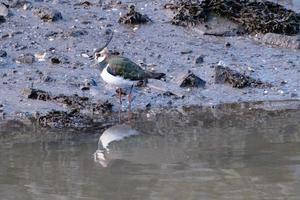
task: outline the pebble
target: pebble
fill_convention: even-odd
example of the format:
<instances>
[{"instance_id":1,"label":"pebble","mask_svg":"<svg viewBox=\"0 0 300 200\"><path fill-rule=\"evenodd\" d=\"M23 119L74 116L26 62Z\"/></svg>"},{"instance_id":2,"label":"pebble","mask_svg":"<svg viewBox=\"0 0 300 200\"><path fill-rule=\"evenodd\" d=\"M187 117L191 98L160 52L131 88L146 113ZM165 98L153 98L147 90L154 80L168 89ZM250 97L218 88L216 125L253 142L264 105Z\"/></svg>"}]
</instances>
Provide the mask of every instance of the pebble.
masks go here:
<instances>
[{"instance_id":1,"label":"pebble","mask_svg":"<svg viewBox=\"0 0 300 200\"><path fill-rule=\"evenodd\" d=\"M51 58L51 63L54 64L60 64L61 62L59 58L55 57Z\"/></svg>"},{"instance_id":2,"label":"pebble","mask_svg":"<svg viewBox=\"0 0 300 200\"><path fill-rule=\"evenodd\" d=\"M230 47L231 45L231 43L227 42L225 45L225 47Z\"/></svg>"},{"instance_id":3,"label":"pebble","mask_svg":"<svg viewBox=\"0 0 300 200\"><path fill-rule=\"evenodd\" d=\"M17 59L16 57L16 63L21 64L21 63L24 64L32 64L35 60L35 59L34 55L33 55L29 53L25 54L21 54Z\"/></svg>"},{"instance_id":4,"label":"pebble","mask_svg":"<svg viewBox=\"0 0 300 200\"><path fill-rule=\"evenodd\" d=\"M199 55L196 59L195 57L194 64L200 64L204 62L204 57L202 54L200 57Z\"/></svg>"},{"instance_id":5,"label":"pebble","mask_svg":"<svg viewBox=\"0 0 300 200\"><path fill-rule=\"evenodd\" d=\"M0 3L0 16L5 17L9 16L8 15L8 8L2 3Z\"/></svg>"},{"instance_id":6,"label":"pebble","mask_svg":"<svg viewBox=\"0 0 300 200\"><path fill-rule=\"evenodd\" d=\"M6 57L7 56L7 52L3 50L0 50L0 57Z\"/></svg>"},{"instance_id":7,"label":"pebble","mask_svg":"<svg viewBox=\"0 0 300 200\"><path fill-rule=\"evenodd\" d=\"M62 16L60 12L54 9L46 7L41 7L43 8L38 8L35 13L39 18L45 22L54 22L62 19Z\"/></svg>"}]
</instances>

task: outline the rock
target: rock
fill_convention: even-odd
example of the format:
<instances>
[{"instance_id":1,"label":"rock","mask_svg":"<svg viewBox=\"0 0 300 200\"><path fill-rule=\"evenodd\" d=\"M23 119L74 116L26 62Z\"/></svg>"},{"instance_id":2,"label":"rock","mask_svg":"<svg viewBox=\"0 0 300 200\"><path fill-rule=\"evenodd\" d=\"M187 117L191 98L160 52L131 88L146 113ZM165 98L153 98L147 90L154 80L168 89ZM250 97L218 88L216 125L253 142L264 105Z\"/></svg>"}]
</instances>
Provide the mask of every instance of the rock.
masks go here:
<instances>
[{"instance_id":1,"label":"rock","mask_svg":"<svg viewBox=\"0 0 300 200\"><path fill-rule=\"evenodd\" d=\"M204 57L202 54L200 57L199 55L196 59L195 57L194 64L200 64L204 62Z\"/></svg>"},{"instance_id":2,"label":"rock","mask_svg":"<svg viewBox=\"0 0 300 200\"><path fill-rule=\"evenodd\" d=\"M228 83L232 85L232 87L240 88L249 87L256 87L260 88L271 87L272 85L268 83L265 83L258 79L255 79L251 77L244 74L242 74L236 71L231 69L228 67L224 67L220 65L219 65L215 67L215 83L220 84Z\"/></svg>"},{"instance_id":3,"label":"rock","mask_svg":"<svg viewBox=\"0 0 300 200\"><path fill-rule=\"evenodd\" d=\"M21 64L19 63L25 64L29 64L29 65L33 63L35 60L34 54L33 56L31 53L26 53L28 54L22 54L17 58L16 59L16 63Z\"/></svg>"},{"instance_id":4,"label":"rock","mask_svg":"<svg viewBox=\"0 0 300 200\"><path fill-rule=\"evenodd\" d=\"M42 90L30 88L27 88L23 90L22 93L25 97L29 99L40 100L46 101L51 99L50 95L49 93Z\"/></svg>"},{"instance_id":5,"label":"rock","mask_svg":"<svg viewBox=\"0 0 300 200\"><path fill-rule=\"evenodd\" d=\"M195 87L199 88L200 87L204 88L206 83L205 81L200 78L190 71L188 71L188 73L183 75L183 76L179 78L178 82L180 87Z\"/></svg>"},{"instance_id":6,"label":"rock","mask_svg":"<svg viewBox=\"0 0 300 200\"><path fill-rule=\"evenodd\" d=\"M46 7L41 7L43 8L38 8L35 13L37 16L45 22L54 22L62 19L62 16L60 12L54 9Z\"/></svg>"},{"instance_id":7,"label":"rock","mask_svg":"<svg viewBox=\"0 0 300 200\"><path fill-rule=\"evenodd\" d=\"M140 13L135 10L135 6L131 5L129 10L126 14L120 17L119 22L119 23L128 24L144 24L152 21L151 20L147 15L144 15Z\"/></svg>"},{"instance_id":8,"label":"rock","mask_svg":"<svg viewBox=\"0 0 300 200\"><path fill-rule=\"evenodd\" d=\"M8 15L8 8L5 4L1 3L0 4L0 16L3 17L7 17Z\"/></svg>"},{"instance_id":9,"label":"rock","mask_svg":"<svg viewBox=\"0 0 300 200\"><path fill-rule=\"evenodd\" d=\"M2 50L0 50L0 57L6 57L7 55L6 51Z\"/></svg>"}]
</instances>

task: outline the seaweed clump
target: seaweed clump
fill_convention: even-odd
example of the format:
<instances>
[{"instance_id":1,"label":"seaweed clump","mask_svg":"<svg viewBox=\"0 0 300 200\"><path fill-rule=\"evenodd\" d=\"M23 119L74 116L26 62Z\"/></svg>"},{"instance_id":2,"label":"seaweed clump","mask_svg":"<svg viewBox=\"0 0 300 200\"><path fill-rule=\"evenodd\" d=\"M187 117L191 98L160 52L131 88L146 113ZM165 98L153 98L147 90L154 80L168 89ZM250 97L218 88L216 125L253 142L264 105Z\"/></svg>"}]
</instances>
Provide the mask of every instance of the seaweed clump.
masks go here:
<instances>
[{"instance_id":1,"label":"seaweed clump","mask_svg":"<svg viewBox=\"0 0 300 200\"><path fill-rule=\"evenodd\" d=\"M299 33L300 19L300 15L291 10L287 9L279 4L268 1L262 1L254 0L250 1L246 0L206 0L202 1L196 0L179 0L174 3L165 4L165 8L175 10L176 13L172 20L173 24L182 26L193 25L207 21L210 13L214 13L220 16L225 17L243 26L247 32L274 33L289 35L294 35Z\"/></svg>"},{"instance_id":2,"label":"seaweed clump","mask_svg":"<svg viewBox=\"0 0 300 200\"><path fill-rule=\"evenodd\" d=\"M258 79L255 79L251 77L244 74L238 72L229 68L230 67L225 67L218 65L215 69L215 81L217 84L221 84L228 83L233 87L238 88L253 87L262 88L271 87L272 85L268 83L266 83Z\"/></svg>"},{"instance_id":3,"label":"seaweed clump","mask_svg":"<svg viewBox=\"0 0 300 200\"><path fill-rule=\"evenodd\" d=\"M152 20L146 15L144 15L140 13L135 10L135 6L131 5L128 12L124 15L120 17L119 22L120 23L127 24L131 24L135 25L136 24L144 24L149 22Z\"/></svg>"}]
</instances>

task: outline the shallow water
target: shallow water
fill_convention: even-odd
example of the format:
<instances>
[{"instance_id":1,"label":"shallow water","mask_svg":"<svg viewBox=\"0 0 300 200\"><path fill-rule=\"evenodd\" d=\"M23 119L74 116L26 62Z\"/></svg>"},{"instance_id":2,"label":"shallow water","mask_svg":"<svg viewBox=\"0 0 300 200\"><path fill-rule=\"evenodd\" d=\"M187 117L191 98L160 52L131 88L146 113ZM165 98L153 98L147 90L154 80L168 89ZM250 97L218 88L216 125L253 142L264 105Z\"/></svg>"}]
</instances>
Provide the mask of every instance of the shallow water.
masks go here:
<instances>
[{"instance_id":1,"label":"shallow water","mask_svg":"<svg viewBox=\"0 0 300 200\"><path fill-rule=\"evenodd\" d=\"M0 126L0 160L0 192L1 200L54 199L162 199L293 199L299 199L300 193L300 111L293 110L287 111L264 111L256 110L228 111L228 109L192 109L187 111L169 113L157 115L137 116L120 129L118 125L105 131L100 141L107 142L109 146L98 144L98 140L104 130L95 129L86 131L58 130L41 129L35 126L13 123ZM109 143L109 139L119 140Z\"/></svg>"}]
</instances>

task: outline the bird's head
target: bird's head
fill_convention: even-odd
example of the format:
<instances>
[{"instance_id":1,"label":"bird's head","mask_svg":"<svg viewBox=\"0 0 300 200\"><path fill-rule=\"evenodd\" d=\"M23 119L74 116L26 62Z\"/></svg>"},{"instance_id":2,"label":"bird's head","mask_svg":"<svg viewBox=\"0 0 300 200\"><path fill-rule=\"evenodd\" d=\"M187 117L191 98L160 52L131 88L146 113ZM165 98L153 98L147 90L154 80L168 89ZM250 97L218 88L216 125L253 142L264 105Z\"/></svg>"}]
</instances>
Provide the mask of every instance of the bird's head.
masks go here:
<instances>
[{"instance_id":1,"label":"bird's head","mask_svg":"<svg viewBox=\"0 0 300 200\"><path fill-rule=\"evenodd\" d=\"M94 57L97 62L100 63L102 62L109 57L110 53L107 47L103 48L102 50L98 51L95 52L95 56Z\"/></svg>"}]
</instances>

